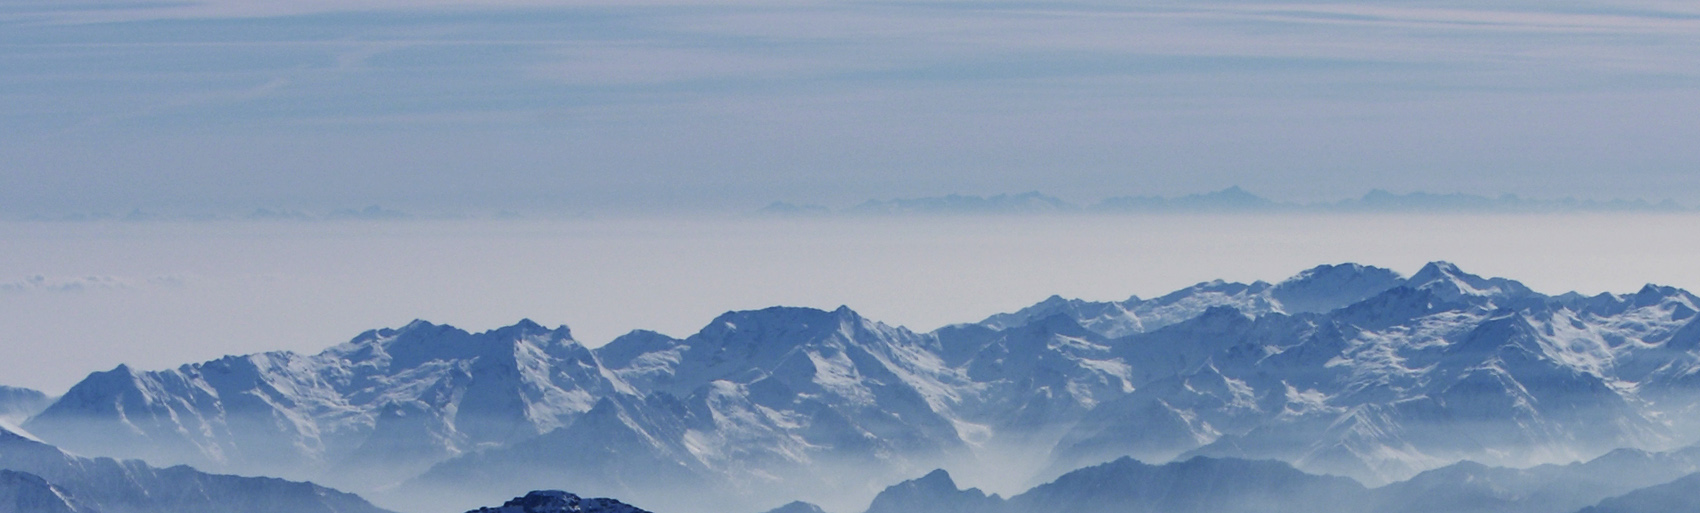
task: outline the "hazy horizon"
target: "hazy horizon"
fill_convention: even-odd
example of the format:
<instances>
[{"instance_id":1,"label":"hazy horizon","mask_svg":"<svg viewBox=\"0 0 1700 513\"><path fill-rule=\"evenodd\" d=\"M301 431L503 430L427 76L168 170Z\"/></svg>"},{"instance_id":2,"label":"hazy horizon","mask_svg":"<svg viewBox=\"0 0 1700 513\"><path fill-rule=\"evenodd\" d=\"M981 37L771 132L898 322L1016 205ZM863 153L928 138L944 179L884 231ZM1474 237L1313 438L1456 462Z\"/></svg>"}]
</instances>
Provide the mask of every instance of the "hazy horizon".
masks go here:
<instances>
[{"instance_id":1,"label":"hazy horizon","mask_svg":"<svg viewBox=\"0 0 1700 513\"><path fill-rule=\"evenodd\" d=\"M831 309L844 304L872 319L921 331L1019 309L1052 295L1095 300L1155 297L1205 280L1277 282L1314 265L1350 262L1386 267L1407 275L1429 261L1446 259L1477 275L1514 278L1541 292L1632 293L1648 282L1700 291L1700 270L1684 261L1700 247L1696 214L1591 213L1534 215L1362 214L927 217L784 219L744 217L541 220L414 220L402 222L268 223L254 222L0 223L0 235L13 244L0 260L0 351L30 356L0 362L8 383L58 393L87 374L125 363L149 370L243 353L284 350L313 353L373 328L398 327L416 318L481 332L527 318L549 326L567 324L586 345L597 346L634 328L687 337L722 312L782 305Z\"/></svg>"}]
</instances>

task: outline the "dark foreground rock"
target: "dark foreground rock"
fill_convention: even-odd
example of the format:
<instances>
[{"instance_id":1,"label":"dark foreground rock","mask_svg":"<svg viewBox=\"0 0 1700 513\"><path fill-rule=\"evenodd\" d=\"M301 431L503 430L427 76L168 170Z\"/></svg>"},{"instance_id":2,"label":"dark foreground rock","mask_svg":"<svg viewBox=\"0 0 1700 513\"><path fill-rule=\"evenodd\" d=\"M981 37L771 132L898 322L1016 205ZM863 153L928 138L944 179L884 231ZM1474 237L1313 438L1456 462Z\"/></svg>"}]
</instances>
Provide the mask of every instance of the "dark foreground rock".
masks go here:
<instances>
[{"instance_id":1,"label":"dark foreground rock","mask_svg":"<svg viewBox=\"0 0 1700 513\"><path fill-rule=\"evenodd\" d=\"M645 510L608 498L582 498L574 494L557 490L533 491L523 496L508 501L498 508L484 507L467 513L651 513Z\"/></svg>"}]
</instances>

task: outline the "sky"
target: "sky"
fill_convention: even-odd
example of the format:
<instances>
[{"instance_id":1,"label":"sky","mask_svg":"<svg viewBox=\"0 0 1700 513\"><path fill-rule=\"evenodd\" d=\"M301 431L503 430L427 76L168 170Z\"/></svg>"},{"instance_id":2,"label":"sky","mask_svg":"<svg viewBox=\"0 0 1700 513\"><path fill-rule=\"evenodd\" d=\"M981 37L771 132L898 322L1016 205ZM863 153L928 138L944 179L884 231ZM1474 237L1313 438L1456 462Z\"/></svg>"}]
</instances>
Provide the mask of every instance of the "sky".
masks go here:
<instances>
[{"instance_id":1,"label":"sky","mask_svg":"<svg viewBox=\"0 0 1700 513\"><path fill-rule=\"evenodd\" d=\"M570 327L591 346L638 327L686 337L723 311L784 304L830 308L846 304L875 319L923 330L1020 308L1053 294L1099 300L1158 295L1206 279L1277 281L1316 264L1355 261L1412 273L1428 260L1452 260L1470 271L1519 279L1544 292L1632 292L1648 281L1700 290L1695 214L1315 214L772 219L747 215L774 200L842 209L867 200L1038 191L1084 206L1114 196L1182 196L1238 186L1278 202L1328 202L1384 191L1700 203L1700 3L1669 1L1305 1L369 0L0 0L0 382L60 392L88 373L126 363L149 369L268 349L314 352L368 330L425 319L483 331L525 318ZM257 208L313 216L371 206L414 214L408 221L239 221ZM159 215L154 221L41 221L135 212Z\"/></svg>"},{"instance_id":2,"label":"sky","mask_svg":"<svg viewBox=\"0 0 1700 513\"><path fill-rule=\"evenodd\" d=\"M0 215L53 217L88 212L239 213L261 208L321 212L372 205L431 214L548 213L565 215L752 210L775 200L842 207L869 199L1039 191L1083 204L1121 195L1182 195L1238 186L1280 201L1333 201L1377 189L1558 198L1700 200L1700 8L1691 2L1663 1L1058 1L575 0L101 1L0 1Z\"/></svg>"}]
</instances>

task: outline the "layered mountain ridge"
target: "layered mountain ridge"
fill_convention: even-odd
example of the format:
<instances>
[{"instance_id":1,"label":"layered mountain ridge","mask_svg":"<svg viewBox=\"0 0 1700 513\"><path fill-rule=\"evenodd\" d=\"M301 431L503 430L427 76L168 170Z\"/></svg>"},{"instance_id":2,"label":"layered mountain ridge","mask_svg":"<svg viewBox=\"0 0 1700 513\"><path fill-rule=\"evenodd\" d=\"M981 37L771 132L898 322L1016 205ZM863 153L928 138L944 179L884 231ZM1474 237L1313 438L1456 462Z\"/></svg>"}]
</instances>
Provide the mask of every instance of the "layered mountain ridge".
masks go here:
<instances>
[{"instance_id":1,"label":"layered mountain ridge","mask_svg":"<svg viewBox=\"0 0 1700 513\"><path fill-rule=\"evenodd\" d=\"M638 330L594 350L575 341L565 327L549 329L528 321L480 334L418 321L398 329L371 331L316 355L263 353L146 372L123 367L91 375L23 426L70 451L319 481L366 492L402 510L496 503L520 489L570 488L579 493L644 498L659 511L759 510L803 498L840 512L865 505L884 485L937 468L1008 491L1051 480L1077 468L1130 457L1145 461L1277 460L1304 472L1344 476L1373 487L1464 461L1511 467L1590 460L1622 447L1656 451L1688 445L1700 417L1700 298L1678 289L1650 285L1631 295L1543 295L1507 278L1483 278L1438 261L1407 278L1387 269L1351 264L1314 267L1278 284L1207 282L1154 299L1099 302L1051 298L1020 311L922 333L869 320L845 307L832 311L781 307L723 314L686 339Z\"/></svg>"},{"instance_id":2,"label":"layered mountain ridge","mask_svg":"<svg viewBox=\"0 0 1700 513\"><path fill-rule=\"evenodd\" d=\"M157 468L136 460L119 461L108 458L86 458L73 455L29 437L0 428L0 511L24 513L213 513L235 511L262 513L392 513L372 505L360 497L306 482L293 482L272 478L209 474L184 466Z\"/></svg>"},{"instance_id":3,"label":"layered mountain ridge","mask_svg":"<svg viewBox=\"0 0 1700 513\"><path fill-rule=\"evenodd\" d=\"M961 489L944 469L885 488L872 502L864 513L932 512L1007 513L1038 511L1067 511L1079 513L1161 512L1166 513L1432 513L1556 513L1620 511L1690 511L1700 495L1692 486L1700 481L1700 448L1690 447L1660 454L1625 448L1586 462L1516 469L1463 462L1427 471L1410 480L1375 488L1342 477L1307 474L1279 461L1197 457L1155 466L1126 457L1073 471L1006 499L974 488Z\"/></svg>"}]
</instances>

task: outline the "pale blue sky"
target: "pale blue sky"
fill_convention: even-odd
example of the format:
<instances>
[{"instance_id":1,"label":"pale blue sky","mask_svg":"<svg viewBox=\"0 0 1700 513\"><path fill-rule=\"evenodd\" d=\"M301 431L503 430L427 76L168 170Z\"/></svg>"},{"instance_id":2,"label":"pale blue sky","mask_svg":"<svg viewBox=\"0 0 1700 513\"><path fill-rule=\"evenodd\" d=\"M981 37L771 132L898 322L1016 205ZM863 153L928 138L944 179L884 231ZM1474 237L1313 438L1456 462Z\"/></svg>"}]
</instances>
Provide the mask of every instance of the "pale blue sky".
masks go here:
<instances>
[{"instance_id":1,"label":"pale blue sky","mask_svg":"<svg viewBox=\"0 0 1700 513\"><path fill-rule=\"evenodd\" d=\"M745 211L776 200L843 206L871 198L1040 191L1083 203L1118 195L1180 195L1237 185L1282 201L1338 200L1372 189L1700 202L1700 5L1688 2L1036 2L606 1L596 0L75 2L0 1L0 210L12 215L100 211L239 212L261 207L320 211L377 204L417 212L602 212L682 208Z\"/></svg>"}]
</instances>

